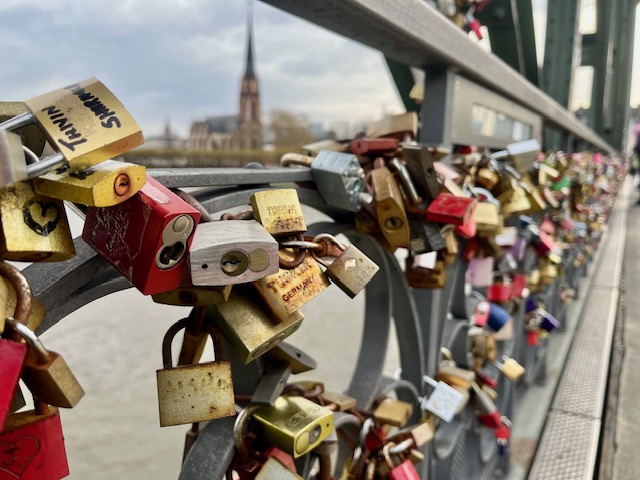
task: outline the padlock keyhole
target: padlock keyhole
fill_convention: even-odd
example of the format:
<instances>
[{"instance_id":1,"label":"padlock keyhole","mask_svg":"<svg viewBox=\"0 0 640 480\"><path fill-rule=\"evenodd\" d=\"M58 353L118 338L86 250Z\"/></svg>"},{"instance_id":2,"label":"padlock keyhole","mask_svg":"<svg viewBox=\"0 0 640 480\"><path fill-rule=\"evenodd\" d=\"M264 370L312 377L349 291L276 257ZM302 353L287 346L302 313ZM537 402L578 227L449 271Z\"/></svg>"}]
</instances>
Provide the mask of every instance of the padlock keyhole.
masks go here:
<instances>
[{"instance_id":1,"label":"padlock keyhole","mask_svg":"<svg viewBox=\"0 0 640 480\"><path fill-rule=\"evenodd\" d=\"M159 256L159 260L161 264L166 265L179 261L182 257L184 252L185 247L183 243L179 242L170 246L164 247L161 252Z\"/></svg>"},{"instance_id":2,"label":"padlock keyhole","mask_svg":"<svg viewBox=\"0 0 640 480\"><path fill-rule=\"evenodd\" d=\"M245 252L238 250L225 253L221 260L221 270L228 275L233 276L241 275L243 273L249 268L249 257Z\"/></svg>"}]
</instances>

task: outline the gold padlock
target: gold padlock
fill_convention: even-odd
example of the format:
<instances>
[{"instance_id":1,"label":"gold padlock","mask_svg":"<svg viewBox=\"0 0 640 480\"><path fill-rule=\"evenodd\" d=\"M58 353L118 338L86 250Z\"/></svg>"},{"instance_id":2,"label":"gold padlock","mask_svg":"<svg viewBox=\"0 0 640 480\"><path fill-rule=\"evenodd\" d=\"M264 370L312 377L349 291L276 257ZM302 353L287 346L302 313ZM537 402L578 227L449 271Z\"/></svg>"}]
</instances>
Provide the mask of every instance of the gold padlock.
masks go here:
<instances>
[{"instance_id":1,"label":"gold padlock","mask_svg":"<svg viewBox=\"0 0 640 480\"><path fill-rule=\"evenodd\" d=\"M35 261L61 261L69 259L75 255L75 249L69 228L66 214L62 201L36 194L30 182L17 183L0 191L0 257L7 260L34 262Z\"/></svg>"},{"instance_id":2,"label":"gold padlock","mask_svg":"<svg viewBox=\"0 0 640 480\"><path fill-rule=\"evenodd\" d=\"M436 375L436 380L444 382L451 386L458 386L467 389L471 388L471 384L476 378L475 372L446 364L440 368Z\"/></svg>"},{"instance_id":3,"label":"gold padlock","mask_svg":"<svg viewBox=\"0 0 640 480\"><path fill-rule=\"evenodd\" d=\"M372 169L370 175L376 206L376 213L379 227L384 236L391 247L396 248L401 247L408 248L410 243L410 231L408 219L403 204L402 194L390 170L385 167Z\"/></svg>"},{"instance_id":4,"label":"gold padlock","mask_svg":"<svg viewBox=\"0 0 640 480\"><path fill-rule=\"evenodd\" d=\"M432 288L436 289L445 287L446 282L446 266L444 260L437 260L433 269L424 268L415 263L415 258L417 257L408 256L406 260L405 276L409 285L413 288Z\"/></svg>"},{"instance_id":5,"label":"gold padlock","mask_svg":"<svg viewBox=\"0 0 640 480\"><path fill-rule=\"evenodd\" d=\"M390 116L379 121L373 123L367 128L366 137L370 138L389 137L396 138L401 141L408 139L413 140L416 135L418 124L418 117L416 112L408 112L402 114Z\"/></svg>"},{"instance_id":6,"label":"gold padlock","mask_svg":"<svg viewBox=\"0 0 640 480\"><path fill-rule=\"evenodd\" d=\"M502 359L503 363L495 362L495 365L499 368L500 372L504 375L509 379L513 381L517 380L521 376L525 373L525 368L521 365L514 359L503 355Z\"/></svg>"},{"instance_id":7,"label":"gold padlock","mask_svg":"<svg viewBox=\"0 0 640 480\"><path fill-rule=\"evenodd\" d=\"M25 339L30 347L25 361L22 378L26 385L36 398L47 403L58 407L71 408L77 405L85 393L63 357L57 353L46 349L38 337L25 325L11 318L7 318L6 323Z\"/></svg>"},{"instance_id":8,"label":"gold padlock","mask_svg":"<svg viewBox=\"0 0 640 480\"><path fill-rule=\"evenodd\" d=\"M299 328L304 318L302 312L296 311L281 318L279 322L275 323L264 305L255 297L255 293L247 286L235 287L227 302L210 307L207 314L216 324L227 341L234 349L242 361L246 364L265 353L285 339Z\"/></svg>"},{"instance_id":9,"label":"gold padlock","mask_svg":"<svg viewBox=\"0 0 640 480\"><path fill-rule=\"evenodd\" d=\"M228 300L233 285L215 287L195 286L191 283L191 279L189 269L184 269L179 286L176 289L152 295L153 302L170 305L198 307L205 307L225 302Z\"/></svg>"},{"instance_id":10,"label":"gold padlock","mask_svg":"<svg viewBox=\"0 0 640 480\"><path fill-rule=\"evenodd\" d=\"M476 224L477 234L480 236L491 236L495 235L499 232L501 224L499 208L496 204L489 202L478 202L475 210L473 214L473 217Z\"/></svg>"},{"instance_id":11,"label":"gold padlock","mask_svg":"<svg viewBox=\"0 0 640 480\"><path fill-rule=\"evenodd\" d=\"M479 185L488 190L492 190L497 185L499 181L499 177L496 172L485 167L477 170L476 177L476 181Z\"/></svg>"},{"instance_id":12,"label":"gold padlock","mask_svg":"<svg viewBox=\"0 0 640 480\"><path fill-rule=\"evenodd\" d=\"M216 361L199 364L183 365L176 367L172 367L171 353L171 343L176 334L188 325L189 319L183 319L169 328L163 340L162 349L163 362L164 368L157 371L157 382L160 423L161 427L175 425L196 423L235 415L235 402L230 362L219 359L221 351L219 347L220 343L216 337L217 333L211 324L206 324L204 328L212 338L216 355Z\"/></svg>"},{"instance_id":13,"label":"gold padlock","mask_svg":"<svg viewBox=\"0 0 640 480\"><path fill-rule=\"evenodd\" d=\"M146 182L146 170L144 166L112 160L107 160L81 171L73 171L66 165L34 179L33 183L36 193L89 206L102 207L109 207L125 201L139 191Z\"/></svg>"},{"instance_id":14,"label":"gold padlock","mask_svg":"<svg viewBox=\"0 0 640 480\"><path fill-rule=\"evenodd\" d=\"M291 269L280 268L278 273L265 277L253 283L263 300L274 315L276 321L280 318L285 318L294 313L324 290L329 286L329 280L314 258L307 255L301 264Z\"/></svg>"},{"instance_id":15,"label":"gold padlock","mask_svg":"<svg viewBox=\"0 0 640 480\"><path fill-rule=\"evenodd\" d=\"M335 405L335 409L340 412L349 410L357 406L357 399L346 394L347 393L331 392L325 391L320 394L320 397L326 405Z\"/></svg>"},{"instance_id":16,"label":"gold padlock","mask_svg":"<svg viewBox=\"0 0 640 480\"><path fill-rule=\"evenodd\" d=\"M531 204L527 196L525 189L519 185L515 185L512 190L504 192L498 196L498 200L502 203L502 213L505 215L527 212L531 209Z\"/></svg>"},{"instance_id":17,"label":"gold padlock","mask_svg":"<svg viewBox=\"0 0 640 480\"><path fill-rule=\"evenodd\" d=\"M306 231L306 226L298 196L295 189L276 189L257 192L251 196L250 201L257 221L272 235L277 236L298 234Z\"/></svg>"},{"instance_id":18,"label":"gold padlock","mask_svg":"<svg viewBox=\"0 0 640 480\"><path fill-rule=\"evenodd\" d=\"M10 282L3 277L0 277L0 305L2 305L4 309L0 315L1 318L0 323L3 324L6 317L12 317L16 307L17 301L16 292ZM35 332L40 326L42 323L47 312L37 298L32 295L31 298L31 310L28 317L27 326L30 330ZM0 334L2 330L0 327Z\"/></svg>"},{"instance_id":19,"label":"gold padlock","mask_svg":"<svg viewBox=\"0 0 640 480\"><path fill-rule=\"evenodd\" d=\"M413 412L413 407L410 403L387 397L385 397L376 407L373 412L373 418L380 424L394 426L400 428L404 426Z\"/></svg>"},{"instance_id":20,"label":"gold padlock","mask_svg":"<svg viewBox=\"0 0 640 480\"><path fill-rule=\"evenodd\" d=\"M301 396L286 395L278 398L273 406L263 406L256 409L253 413L252 417L260 427L260 431L268 442L290 454L295 458L302 456L313 449L325 438L330 434L334 427L334 417L332 411L313 402Z\"/></svg>"}]
</instances>

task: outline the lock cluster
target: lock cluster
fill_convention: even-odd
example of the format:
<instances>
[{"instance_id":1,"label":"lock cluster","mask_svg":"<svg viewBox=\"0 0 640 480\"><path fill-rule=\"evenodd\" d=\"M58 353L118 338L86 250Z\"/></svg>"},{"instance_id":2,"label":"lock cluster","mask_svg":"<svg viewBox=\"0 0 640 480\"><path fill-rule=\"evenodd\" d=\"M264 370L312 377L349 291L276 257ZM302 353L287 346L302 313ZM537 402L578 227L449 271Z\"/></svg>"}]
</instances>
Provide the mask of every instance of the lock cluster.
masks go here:
<instances>
[{"instance_id":1,"label":"lock cluster","mask_svg":"<svg viewBox=\"0 0 640 480\"><path fill-rule=\"evenodd\" d=\"M85 216L82 240L134 287L157 303L189 307L189 314L169 327L161 345L162 367L156 371L160 426L189 425L184 452L185 462L207 425L218 425L235 415L231 437L236 453L226 466L228 478L246 479L297 478L419 478L435 460L434 445L461 417L471 418L475 429L492 431L496 455L508 455L512 424L505 393L533 382L525 360L544 348L550 334L562 328L562 309L578 292L578 274L592 256L604 231L625 171L615 158L589 153L542 152L535 139L509 144L501 152L462 147L449 150L421 145L416 141L417 117L413 112L378 121L356 139L317 142L282 157L281 167L308 170L313 182L292 186L256 184L242 190L244 210L213 217L210 206L184 190L166 187L142 166L111 159L143 143L141 130L117 98L95 77L14 105L0 126L0 294L5 313L0 318L0 459L12 457L19 438L38 438L40 449L27 462L0 464L0 480L5 470L17 478L62 478L68 474L59 408L73 408L85 393L61 355L46 348L36 334L46 314L22 273L5 261L54 262L70 259L77 253L66 216L65 203ZM288 377L314 370L317 362L285 340L302 327L304 306L333 285L352 298L364 291L381 270L356 240L364 238L389 253L384 263L401 273L400 288L441 291L451 316L464 332L464 340L443 345L432 368L411 381L402 375L375 384L370 398L328 390L321 381L295 381ZM298 193L309 189L330 210L339 211L347 227L319 233L306 225ZM438 2L452 17L469 16L484 2ZM34 409L25 411L20 379L34 398ZM214 361L200 361L207 341L213 344ZM172 357L172 343L179 333L183 341L177 359ZM519 339L526 342L527 357L516 359ZM250 381L246 365L258 365Z\"/></svg>"}]
</instances>

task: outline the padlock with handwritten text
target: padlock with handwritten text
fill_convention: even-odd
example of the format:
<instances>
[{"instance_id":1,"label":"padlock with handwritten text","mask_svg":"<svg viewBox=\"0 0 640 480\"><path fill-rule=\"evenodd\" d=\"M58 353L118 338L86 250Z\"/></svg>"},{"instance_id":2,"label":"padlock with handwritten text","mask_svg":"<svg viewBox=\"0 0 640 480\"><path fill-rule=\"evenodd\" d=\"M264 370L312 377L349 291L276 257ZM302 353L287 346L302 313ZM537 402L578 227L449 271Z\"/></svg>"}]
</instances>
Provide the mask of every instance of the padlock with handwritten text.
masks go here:
<instances>
[{"instance_id":1,"label":"padlock with handwritten text","mask_svg":"<svg viewBox=\"0 0 640 480\"><path fill-rule=\"evenodd\" d=\"M200 218L200 213L175 194L150 177L147 177L147 182L138 193L126 201L115 206L100 208L89 206L82 237L87 243L110 263L137 288L146 295L172 290L178 287L183 271L186 267L186 256L193 237L193 233Z\"/></svg>"},{"instance_id":2,"label":"padlock with handwritten text","mask_svg":"<svg viewBox=\"0 0 640 480\"><path fill-rule=\"evenodd\" d=\"M276 189L257 192L252 195L250 200L256 220L262 225L267 232L276 237L289 236L305 232L306 226L296 189Z\"/></svg>"}]
</instances>

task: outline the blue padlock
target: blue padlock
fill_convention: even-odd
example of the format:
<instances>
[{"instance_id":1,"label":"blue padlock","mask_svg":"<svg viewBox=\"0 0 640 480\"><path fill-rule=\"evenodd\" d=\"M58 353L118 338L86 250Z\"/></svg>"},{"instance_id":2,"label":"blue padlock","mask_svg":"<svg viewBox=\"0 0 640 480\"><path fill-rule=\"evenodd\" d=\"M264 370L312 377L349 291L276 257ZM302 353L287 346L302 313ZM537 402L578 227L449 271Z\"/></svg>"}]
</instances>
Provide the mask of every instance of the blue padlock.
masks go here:
<instances>
[{"instance_id":1,"label":"blue padlock","mask_svg":"<svg viewBox=\"0 0 640 480\"><path fill-rule=\"evenodd\" d=\"M546 330L544 331L550 332L556 328L560 327L560 322L552 315L548 312L540 308L541 320L539 326L540 328Z\"/></svg>"},{"instance_id":2,"label":"blue padlock","mask_svg":"<svg viewBox=\"0 0 640 480\"><path fill-rule=\"evenodd\" d=\"M511 318L510 314L506 310L499 306L495 304L491 303L490 306L489 315L487 320L487 324L492 330L496 332L503 328L508 322Z\"/></svg>"}]
</instances>

